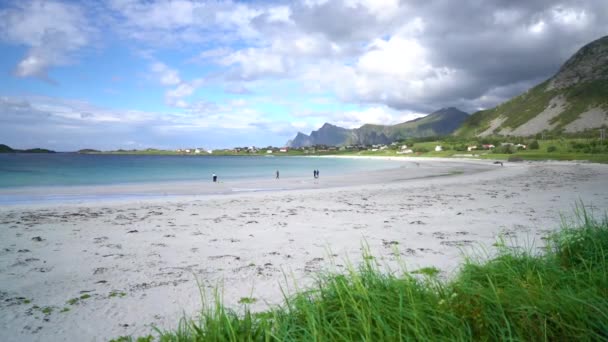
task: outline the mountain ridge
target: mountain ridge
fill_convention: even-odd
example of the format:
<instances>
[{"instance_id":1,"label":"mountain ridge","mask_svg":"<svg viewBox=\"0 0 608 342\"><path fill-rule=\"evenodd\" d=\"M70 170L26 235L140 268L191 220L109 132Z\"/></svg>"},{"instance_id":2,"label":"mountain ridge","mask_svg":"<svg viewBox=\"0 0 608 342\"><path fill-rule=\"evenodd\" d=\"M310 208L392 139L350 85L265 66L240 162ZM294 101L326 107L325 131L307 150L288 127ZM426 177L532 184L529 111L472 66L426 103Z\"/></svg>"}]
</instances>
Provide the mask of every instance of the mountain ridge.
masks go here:
<instances>
[{"instance_id":1,"label":"mountain ridge","mask_svg":"<svg viewBox=\"0 0 608 342\"><path fill-rule=\"evenodd\" d=\"M451 134L468 116L468 114L454 107L447 107L434 112L426 116L394 125L365 124L358 128L350 129L344 128L328 123L323 124L318 130L313 130L309 136L299 131L296 136L287 143L289 147L303 147L317 145L327 145L331 146L354 145L386 144L396 140L419 137L446 135Z\"/></svg>"},{"instance_id":2,"label":"mountain ridge","mask_svg":"<svg viewBox=\"0 0 608 342\"><path fill-rule=\"evenodd\" d=\"M530 136L543 132L566 133L575 133L608 125L608 35L587 44L580 49L563 64L557 73L547 80L531 88L525 92L506 101L493 108L474 113L455 131L455 135L464 136L510 135L515 136Z\"/></svg>"}]
</instances>

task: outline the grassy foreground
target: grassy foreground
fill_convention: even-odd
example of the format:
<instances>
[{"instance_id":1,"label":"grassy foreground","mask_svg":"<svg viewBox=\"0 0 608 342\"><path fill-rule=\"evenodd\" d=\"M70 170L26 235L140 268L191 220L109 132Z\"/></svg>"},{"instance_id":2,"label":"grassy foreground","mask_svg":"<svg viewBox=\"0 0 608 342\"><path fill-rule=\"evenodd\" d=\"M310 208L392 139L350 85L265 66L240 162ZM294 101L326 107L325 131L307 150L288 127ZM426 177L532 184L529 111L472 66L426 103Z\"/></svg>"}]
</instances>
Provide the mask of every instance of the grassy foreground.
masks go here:
<instances>
[{"instance_id":1,"label":"grassy foreground","mask_svg":"<svg viewBox=\"0 0 608 342\"><path fill-rule=\"evenodd\" d=\"M447 282L436 278L437 269L429 268L419 270L417 274L407 273L396 275L382 272L371 257L357 269L352 269L345 274L322 275L315 288L288 298L283 306L261 313L253 313L245 308L245 314L238 314L222 306L219 301L212 307L203 309L198 320L183 319L175 331L157 331L157 335L137 338L122 337L114 341L388 341L411 340L454 341L485 340L538 341L589 341L608 340L608 220L594 221L583 211L578 224L564 227L558 232L549 236L544 254L534 253L516 248L499 247L498 256L482 262L467 259L457 275Z\"/></svg>"}]
</instances>

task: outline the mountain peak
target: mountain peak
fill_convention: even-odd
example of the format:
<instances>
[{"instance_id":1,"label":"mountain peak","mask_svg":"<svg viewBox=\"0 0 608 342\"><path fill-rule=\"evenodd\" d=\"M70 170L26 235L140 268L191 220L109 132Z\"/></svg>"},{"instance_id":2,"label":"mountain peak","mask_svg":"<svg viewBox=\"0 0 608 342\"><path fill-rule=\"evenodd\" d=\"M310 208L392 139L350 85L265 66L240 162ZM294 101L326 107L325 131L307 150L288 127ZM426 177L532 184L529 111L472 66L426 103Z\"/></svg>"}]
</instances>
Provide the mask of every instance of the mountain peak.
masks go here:
<instances>
[{"instance_id":1,"label":"mountain peak","mask_svg":"<svg viewBox=\"0 0 608 342\"><path fill-rule=\"evenodd\" d=\"M563 64L559 71L551 80L546 89L549 90L566 88L575 84L585 82L597 80L604 80L608 79L608 35L590 43L584 46L580 49L569 59Z\"/></svg>"},{"instance_id":2,"label":"mountain peak","mask_svg":"<svg viewBox=\"0 0 608 342\"><path fill-rule=\"evenodd\" d=\"M319 129L311 132L310 137L299 132L291 142L290 147L304 147L314 145L328 145L332 146L345 145L355 145L386 144L399 139L404 139L412 137L435 136L446 135L452 133L469 115L453 107L448 107L435 112L424 117L395 125L375 125L367 124L355 129L347 129L328 123L323 124Z\"/></svg>"},{"instance_id":3,"label":"mountain peak","mask_svg":"<svg viewBox=\"0 0 608 342\"><path fill-rule=\"evenodd\" d=\"M461 115L463 114L468 115L467 113L462 111L455 107L444 107L428 115L438 114L451 115Z\"/></svg>"}]
</instances>

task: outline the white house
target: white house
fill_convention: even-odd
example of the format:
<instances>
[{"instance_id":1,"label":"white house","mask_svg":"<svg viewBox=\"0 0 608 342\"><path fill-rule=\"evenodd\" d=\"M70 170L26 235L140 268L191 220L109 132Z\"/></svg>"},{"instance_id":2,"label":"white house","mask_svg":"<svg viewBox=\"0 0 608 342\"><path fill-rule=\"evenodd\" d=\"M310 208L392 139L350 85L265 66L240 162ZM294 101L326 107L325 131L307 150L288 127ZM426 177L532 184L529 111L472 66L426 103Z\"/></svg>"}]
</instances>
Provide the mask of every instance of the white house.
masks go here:
<instances>
[{"instance_id":1,"label":"white house","mask_svg":"<svg viewBox=\"0 0 608 342\"><path fill-rule=\"evenodd\" d=\"M201 150L197 148L194 150L195 155L196 154L200 154L201 152Z\"/></svg>"},{"instance_id":2,"label":"white house","mask_svg":"<svg viewBox=\"0 0 608 342\"><path fill-rule=\"evenodd\" d=\"M267 150L266 152L267 154L271 154L274 152L271 150Z\"/></svg>"},{"instance_id":3,"label":"white house","mask_svg":"<svg viewBox=\"0 0 608 342\"><path fill-rule=\"evenodd\" d=\"M442 151L442 146L438 145L435 147L435 151L438 152Z\"/></svg>"},{"instance_id":4,"label":"white house","mask_svg":"<svg viewBox=\"0 0 608 342\"><path fill-rule=\"evenodd\" d=\"M189 149L185 149L184 151L185 153L189 153L192 151Z\"/></svg>"},{"instance_id":5,"label":"white house","mask_svg":"<svg viewBox=\"0 0 608 342\"><path fill-rule=\"evenodd\" d=\"M405 150L398 151L397 154L409 154L413 153L413 150L409 149L405 149Z\"/></svg>"},{"instance_id":6,"label":"white house","mask_svg":"<svg viewBox=\"0 0 608 342\"><path fill-rule=\"evenodd\" d=\"M467 147L467 151L469 151L469 152L477 149L477 146L475 145L473 146L469 146Z\"/></svg>"},{"instance_id":7,"label":"white house","mask_svg":"<svg viewBox=\"0 0 608 342\"><path fill-rule=\"evenodd\" d=\"M214 150L210 149L206 151L208 154L212 154L214 152L212 151Z\"/></svg>"},{"instance_id":8,"label":"white house","mask_svg":"<svg viewBox=\"0 0 608 342\"><path fill-rule=\"evenodd\" d=\"M280 149L279 152L285 153L288 152L288 148L284 147Z\"/></svg>"},{"instance_id":9,"label":"white house","mask_svg":"<svg viewBox=\"0 0 608 342\"><path fill-rule=\"evenodd\" d=\"M406 145L402 145L401 148L401 150L407 150L408 148L408 146Z\"/></svg>"}]
</instances>

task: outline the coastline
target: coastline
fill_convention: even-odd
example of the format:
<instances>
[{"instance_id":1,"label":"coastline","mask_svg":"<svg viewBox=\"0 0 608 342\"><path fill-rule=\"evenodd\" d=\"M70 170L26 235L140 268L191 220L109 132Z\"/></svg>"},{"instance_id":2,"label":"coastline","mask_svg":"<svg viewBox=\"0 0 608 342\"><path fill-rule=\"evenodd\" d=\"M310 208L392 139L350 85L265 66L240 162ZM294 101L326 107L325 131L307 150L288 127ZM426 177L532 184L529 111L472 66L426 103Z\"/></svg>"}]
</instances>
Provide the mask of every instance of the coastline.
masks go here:
<instances>
[{"instance_id":1,"label":"coastline","mask_svg":"<svg viewBox=\"0 0 608 342\"><path fill-rule=\"evenodd\" d=\"M89 202L103 203L156 200L202 199L222 195L232 195L253 192L267 192L348 187L360 185L367 185L430 177L444 176L453 173L474 173L492 170L496 168L490 161L437 158L416 161L387 157L345 156L319 156L318 158L378 159L394 161L393 167L379 170L360 172L346 172L341 175L323 175L317 179L310 177L284 177L279 180L270 177L262 179L257 178L238 180L224 180L214 183L209 180L177 181L166 181L143 183L132 183L105 185L45 186L34 187L0 188L0 205L15 206L34 204L46 205L59 204L83 204Z\"/></svg>"},{"instance_id":2,"label":"coastline","mask_svg":"<svg viewBox=\"0 0 608 342\"><path fill-rule=\"evenodd\" d=\"M367 245L380 264L389 266L404 262L410 270L431 266L440 268L442 277L449 277L458 267L464 254L480 247L490 251L497 237L528 242L533 250L543 244L539 237L560 226L560 214L569 215L577 201L583 200L589 210L601 216L608 207L608 196L602 192L608 187L608 165L570 162L508 163L503 168L488 161L462 162L453 160L429 161L420 159L421 169L428 175L435 171L438 176L408 178L418 167L384 170L370 179L371 183L360 182L361 175L343 180L335 178L336 184L320 183L316 189L310 187L226 194L186 194L152 199L144 198L73 203L46 203L0 207L0 256L0 283L6 284L0 293L0 340L7 341L79 340L104 340L130 334L142 336L151 333L151 326L173 329L183 314L196 315L201 304L197 281L208 295L221 284L226 305L239 310L242 297L256 298L251 309L258 310L283 302L281 287L288 292L310 285L317 272L328 269L343 270L346 259L355 264L361 261L361 247ZM322 176L319 182L330 182Z\"/></svg>"}]
</instances>

